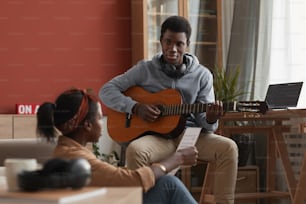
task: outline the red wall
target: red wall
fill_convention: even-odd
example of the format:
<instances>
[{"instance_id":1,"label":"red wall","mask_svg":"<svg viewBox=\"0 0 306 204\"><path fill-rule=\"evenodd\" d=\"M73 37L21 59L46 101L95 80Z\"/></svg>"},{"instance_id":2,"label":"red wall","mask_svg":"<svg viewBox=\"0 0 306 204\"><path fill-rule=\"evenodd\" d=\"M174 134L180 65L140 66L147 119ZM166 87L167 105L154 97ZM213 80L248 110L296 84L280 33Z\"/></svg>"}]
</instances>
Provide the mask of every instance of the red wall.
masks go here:
<instances>
[{"instance_id":1,"label":"red wall","mask_svg":"<svg viewBox=\"0 0 306 204\"><path fill-rule=\"evenodd\" d=\"M0 92L1 96L0 113L15 113L15 104L22 103L36 103L40 104L45 101L53 101L58 94L69 87L90 88L97 92L102 85L112 77L126 70L131 65L130 6L130 1L126 0L0 0Z\"/></svg>"}]
</instances>

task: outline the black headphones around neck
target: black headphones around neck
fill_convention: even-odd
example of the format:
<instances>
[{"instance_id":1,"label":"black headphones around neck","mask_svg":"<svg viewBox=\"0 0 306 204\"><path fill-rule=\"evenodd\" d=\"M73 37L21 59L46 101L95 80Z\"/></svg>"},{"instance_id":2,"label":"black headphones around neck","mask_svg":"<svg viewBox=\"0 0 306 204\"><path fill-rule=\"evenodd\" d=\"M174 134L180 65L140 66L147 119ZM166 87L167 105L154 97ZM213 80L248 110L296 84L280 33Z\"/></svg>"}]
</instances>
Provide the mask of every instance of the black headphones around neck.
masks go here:
<instances>
[{"instance_id":1,"label":"black headphones around neck","mask_svg":"<svg viewBox=\"0 0 306 204\"><path fill-rule=\"evenodd\" d=\"M170 77L173 78L177 79L180 78L185 75L187 69L185 57L184 56L183 64L176 66L177 65L167 63L163 58L163 54L160 58L162 69L163 72Z\"/></svg>"}]
</instances>

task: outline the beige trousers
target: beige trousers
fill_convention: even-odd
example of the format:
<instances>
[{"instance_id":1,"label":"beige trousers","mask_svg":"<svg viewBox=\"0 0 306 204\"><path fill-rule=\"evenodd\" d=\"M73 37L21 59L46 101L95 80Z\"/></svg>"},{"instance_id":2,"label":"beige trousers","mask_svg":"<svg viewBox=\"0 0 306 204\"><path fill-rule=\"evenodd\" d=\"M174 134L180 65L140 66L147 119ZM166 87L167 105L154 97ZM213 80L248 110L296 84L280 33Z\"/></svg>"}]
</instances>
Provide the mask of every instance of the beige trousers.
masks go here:
<instances>
[{"instance_id":1,"label":"beige trousers","mask_svg":"<svg viewBox=\"0 0 306 204\"><path fill-rule=\"evenodd\" d=\"M234 204L234 194L237 176L238 160L238 149L236 143L231 139L215 134L207 134L201 133L197 142L196 146L199 152L199 159L215 163L215 170L214 189L213 189L215 197L217 203L228 204ZM126 164L128 168L135 169L139 167L147 165L151 163L160 161L174 153L180 139L166 139L156 136L148 135L139 138L131 142L128 146L126 152Z\"/></svg>"}]
</instances>

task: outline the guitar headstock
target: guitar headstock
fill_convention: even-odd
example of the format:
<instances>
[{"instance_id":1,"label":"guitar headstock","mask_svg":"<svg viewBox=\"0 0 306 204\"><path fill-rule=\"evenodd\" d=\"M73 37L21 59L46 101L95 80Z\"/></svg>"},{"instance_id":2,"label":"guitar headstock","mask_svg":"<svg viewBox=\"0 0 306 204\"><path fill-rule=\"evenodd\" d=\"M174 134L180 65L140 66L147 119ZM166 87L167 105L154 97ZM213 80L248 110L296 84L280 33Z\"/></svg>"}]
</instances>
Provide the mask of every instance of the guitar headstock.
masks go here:
<instances>
[{"instance_id":1,"label":"guitar headstock","mask_svg":"<svg viewBox=\"0 0 306 204\"><path fill-rule=\"evenodd\" d=\"M237 102L232 102L224 104L223 107L224 107L226 111L233 112L245 112L260 113L264 114L267 112L268 108L268 106L266 102L264 101L235 101Z\"/></svg>"}]
</instances>

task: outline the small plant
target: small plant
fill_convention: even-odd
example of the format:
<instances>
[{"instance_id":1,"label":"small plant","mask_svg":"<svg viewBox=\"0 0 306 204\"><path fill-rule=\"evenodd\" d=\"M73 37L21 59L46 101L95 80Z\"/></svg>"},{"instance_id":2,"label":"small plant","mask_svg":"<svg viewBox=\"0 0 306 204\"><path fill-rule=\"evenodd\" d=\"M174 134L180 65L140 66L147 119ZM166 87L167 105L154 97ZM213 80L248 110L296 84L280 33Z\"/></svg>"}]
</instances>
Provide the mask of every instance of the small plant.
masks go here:
<instances>
[{"instance_id":1,"label":"small plant","mask_svg":"<svg viewBox=\"0 0 306 204\"><path fill-rule=\"evenodd\" d=\"M101 156L100 149L98 145L96 144L98 143L92 143L92 147L94 155L98 158L102 157Z\"/></svg>"},{"instance_id":2,"label":"small plant","mask_svg":"<svg viewBox=\"0 0 306 204\"><path fill-rule=\"evenodd\" d=\"M94 143L92 144L93 152L97 158L101 159L101 160L106 162L114 166L118 166L119 160L118 153L117 155L116 151L113 151L109 154L105 154L100 152L100 149L98 145L96 144L98 143Z\"/></svg>"},{"instance_id":3,"label":"small plant","mask_svg":"<svg viewBox=\"0 0 306 204\"><path fill-rule=\"evenodd\" d=\"M214 87L215 95L216 99L221 101L224 102L228 102L235 101L238 97L243 95L247 93L242 90L243 89L239 89L238 84L238 80L240 72L240 70L238 66L233 72L226 73L225 69L216 66L213 72L214 76Z\"/></svg>"}]
</instances>

